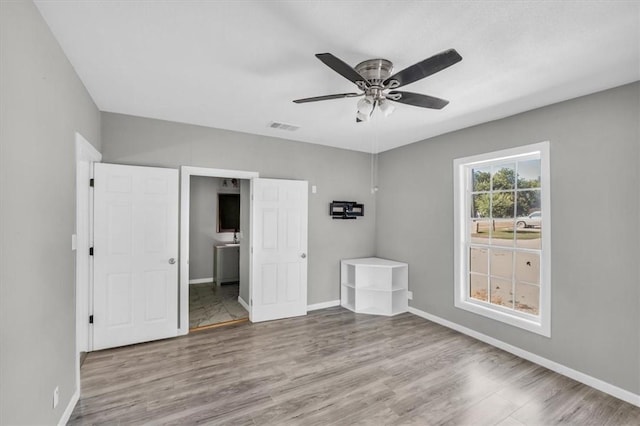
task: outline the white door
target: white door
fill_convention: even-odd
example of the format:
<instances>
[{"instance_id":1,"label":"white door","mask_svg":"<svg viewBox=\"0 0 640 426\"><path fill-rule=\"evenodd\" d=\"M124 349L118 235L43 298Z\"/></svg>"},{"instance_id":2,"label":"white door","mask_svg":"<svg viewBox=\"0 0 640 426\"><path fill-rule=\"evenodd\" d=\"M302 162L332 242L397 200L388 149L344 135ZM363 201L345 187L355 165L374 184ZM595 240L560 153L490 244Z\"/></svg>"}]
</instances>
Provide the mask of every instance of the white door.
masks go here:
<instances>
[{"instance_id":1,"label":"white door","mask_svg":"<svg viewBox=\"0 0 640 426\"><path fill-rule=\"evenodd\" d=\"M90 350L92 337L88 320L90 313L90 307L92 303L91 286L93 275L91 258L89 252L93 239L93 192L90 187L90 180L93 176L93 165L101 160L101 154L85 139L78 133L76 133L76 264L76 339L78 352L86 352Z\"/></svg>"},{"instance_id":2,"label":"white door","mask_svg":"<svg viewBox=\"0 0 640 426\"><path fill-rule=\"evenodd\" d=\"M176 336L178 324L178 170L170 169L97 163L94 170L94 276L93 309L93 350L119 346Z\"/></svg>"},{"instance_id":3,"label":"white door","mask_svg":"<svg viewBox=\"0 0 640 426\"><path fill-rule=\"evenodd\" d=\"M251 214L251 227L252 251L250 321L255 322L305 315L307 311L307 246L308 182L287 180L254 178L251 182L252 203Z\"/></svg>"}]
</instances>

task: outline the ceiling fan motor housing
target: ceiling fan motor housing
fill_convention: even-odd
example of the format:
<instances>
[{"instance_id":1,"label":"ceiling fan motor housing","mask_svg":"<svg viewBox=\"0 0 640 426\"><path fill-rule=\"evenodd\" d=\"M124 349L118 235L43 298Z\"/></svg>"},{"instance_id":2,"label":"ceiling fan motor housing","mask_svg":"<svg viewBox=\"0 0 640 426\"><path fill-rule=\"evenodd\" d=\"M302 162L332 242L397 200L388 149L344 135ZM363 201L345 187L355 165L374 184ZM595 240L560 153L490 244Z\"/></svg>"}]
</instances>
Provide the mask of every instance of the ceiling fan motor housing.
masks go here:
<instances>
[{"instance_id":1,"label":"ceiling fan motor housing","mask_svg":"<svg viewBox=\"0 0 640 426\"><path fill-rule=\"evenodd\" d=\"M372 59L361 62L354 69L374 86L382 88L382 84L386 79L392 75L393 69L393 65L391 61L384 59Z\"/></svg>"},{"instance_id":2,"label":"ceiling fan motor housing","mask_svg":"<svg viewBox=\"0 0 640 426\"><path fill-rule=\"evenodd\" d=\"M370 97L374 101L380 101L386 98L383 93L384 87L383 83L388 77L392 75L393 69L393 65L391 61L384 59L371 59L362 62L355 66L355 70L370 83L370 86L363 85L359 88L365 92L365 96Z\"/></svg>"}]
</instances>

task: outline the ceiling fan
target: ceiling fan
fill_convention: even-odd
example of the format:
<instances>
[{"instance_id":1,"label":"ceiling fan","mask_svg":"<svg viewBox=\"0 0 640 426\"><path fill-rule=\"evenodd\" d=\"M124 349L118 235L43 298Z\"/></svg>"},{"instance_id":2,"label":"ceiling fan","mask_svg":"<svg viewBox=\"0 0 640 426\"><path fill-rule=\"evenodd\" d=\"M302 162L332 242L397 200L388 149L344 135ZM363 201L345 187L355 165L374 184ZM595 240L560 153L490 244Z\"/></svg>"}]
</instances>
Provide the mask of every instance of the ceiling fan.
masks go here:
<instances>
[{"instance_id":1,"label":"ceiling fan","mask_svg":"<svg viewBox=\"0 0 640 426\"><path fill-rule=\"evenodd\" d=\"M336 72L356 84L363 93L342 93L294 100L295 103L303 103L335 99L365 96L358 103L356 122L368 121L377 106L387 116L395 109L388 101L393 101L420 107L434 109L442 109L450 102L436 97L410 92L394 90L436 73L462 60L462 58L455 49L449 49L406 68L392 75L393 65L391 61L384 59L372 59L363 61L353 68L340 59L330 53L322 53L314 55Z\"/></svg>"}]
</instances>

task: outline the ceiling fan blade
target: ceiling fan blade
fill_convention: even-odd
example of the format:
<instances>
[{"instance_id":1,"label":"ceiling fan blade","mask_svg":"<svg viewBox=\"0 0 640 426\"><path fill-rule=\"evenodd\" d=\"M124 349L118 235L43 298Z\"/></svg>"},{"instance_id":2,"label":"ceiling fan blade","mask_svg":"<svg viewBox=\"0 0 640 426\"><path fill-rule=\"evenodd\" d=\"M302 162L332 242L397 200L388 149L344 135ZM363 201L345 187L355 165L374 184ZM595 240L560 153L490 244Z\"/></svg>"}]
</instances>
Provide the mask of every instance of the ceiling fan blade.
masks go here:
<instances>
[{"instance_id":1,"label":"ceiling fan blade","mask_svg":"<svg viewBox=\"0 0 640 426\"><path fill-rule=\"evenodd\" d=\"M351 97L356 97L361 96L364 94L352 93L344 93L342 94L337 94L329 95L314 97L299 99L292 101L295 103L302 103L319 101L335 99Z\"/></svg>"},{"instance_id":2,"label":"ceiling fan blade","mask_svg":"<svg viewBox=\"0 0 640 426\"><path fill-rule=\"evenodd\" d=\"M441 109L445 107L449 102L448 100L426 95L411 92L399 91L392 91L388 93L391 95L400 95L400 97L396 99L389 97L388 99L393 101L415 106L426 108L435 109Z\"/></svg>"},{"instance_id":3,"label":"ceiling fan blade","mask_svg":"<svg viewBox=\"0 0 640 426\"><path fill-rule=\"evenodd\" d=\"M455 49L449 49L404 69L386 79L383 84L386 86L393 80L398 81L399 85L390 87L395 88L409 84L438 72L462 60L462 58Z\"/></svg>"},{"instance_id":4,"label":"ceiling fan blade","mask_svg":"<svg viewBox=\"0 0 640 426\"><path fill-rule=\"evenodd\" d=\"M342 76L349 80L358 85L358 82L363 82L367 87L371 84L353 68L340 59L336 57L330 53L322 53L314 55L319 59L326 65Z\"/></svg>"}]
</instances>

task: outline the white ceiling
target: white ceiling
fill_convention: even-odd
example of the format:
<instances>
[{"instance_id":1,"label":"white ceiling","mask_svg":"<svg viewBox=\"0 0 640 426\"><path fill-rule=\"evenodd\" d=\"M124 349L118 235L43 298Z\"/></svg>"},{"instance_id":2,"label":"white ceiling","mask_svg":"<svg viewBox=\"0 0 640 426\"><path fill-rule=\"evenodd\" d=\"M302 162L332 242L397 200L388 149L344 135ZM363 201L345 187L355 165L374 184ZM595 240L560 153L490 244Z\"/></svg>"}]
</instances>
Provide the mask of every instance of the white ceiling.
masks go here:
<instances>
[{"instance_id":1,"label":"white ceiling","mask_svg":"<svg viewBox=\"0 0 640 426\"><path fill-rule=\"evenodd\" d=\"M640 80L640 1L299 1L36 1L38 7L100 110L201 125L370 152L379 152L454 130L616 86ZM448 48L454 48L464 57L460 63L402 89L449 99L451 104L439 111L396 104L396 112L386 119L380 113L369 122L355 124L356 98L294 105L292 99L353 91L357 87L314 58L315 53L330 52L353 66L362 60L381 57L393 61L397 71ZM291 132L268 128L270 121L299 125L301 129Z\"/></svg>"}]
</instances>

